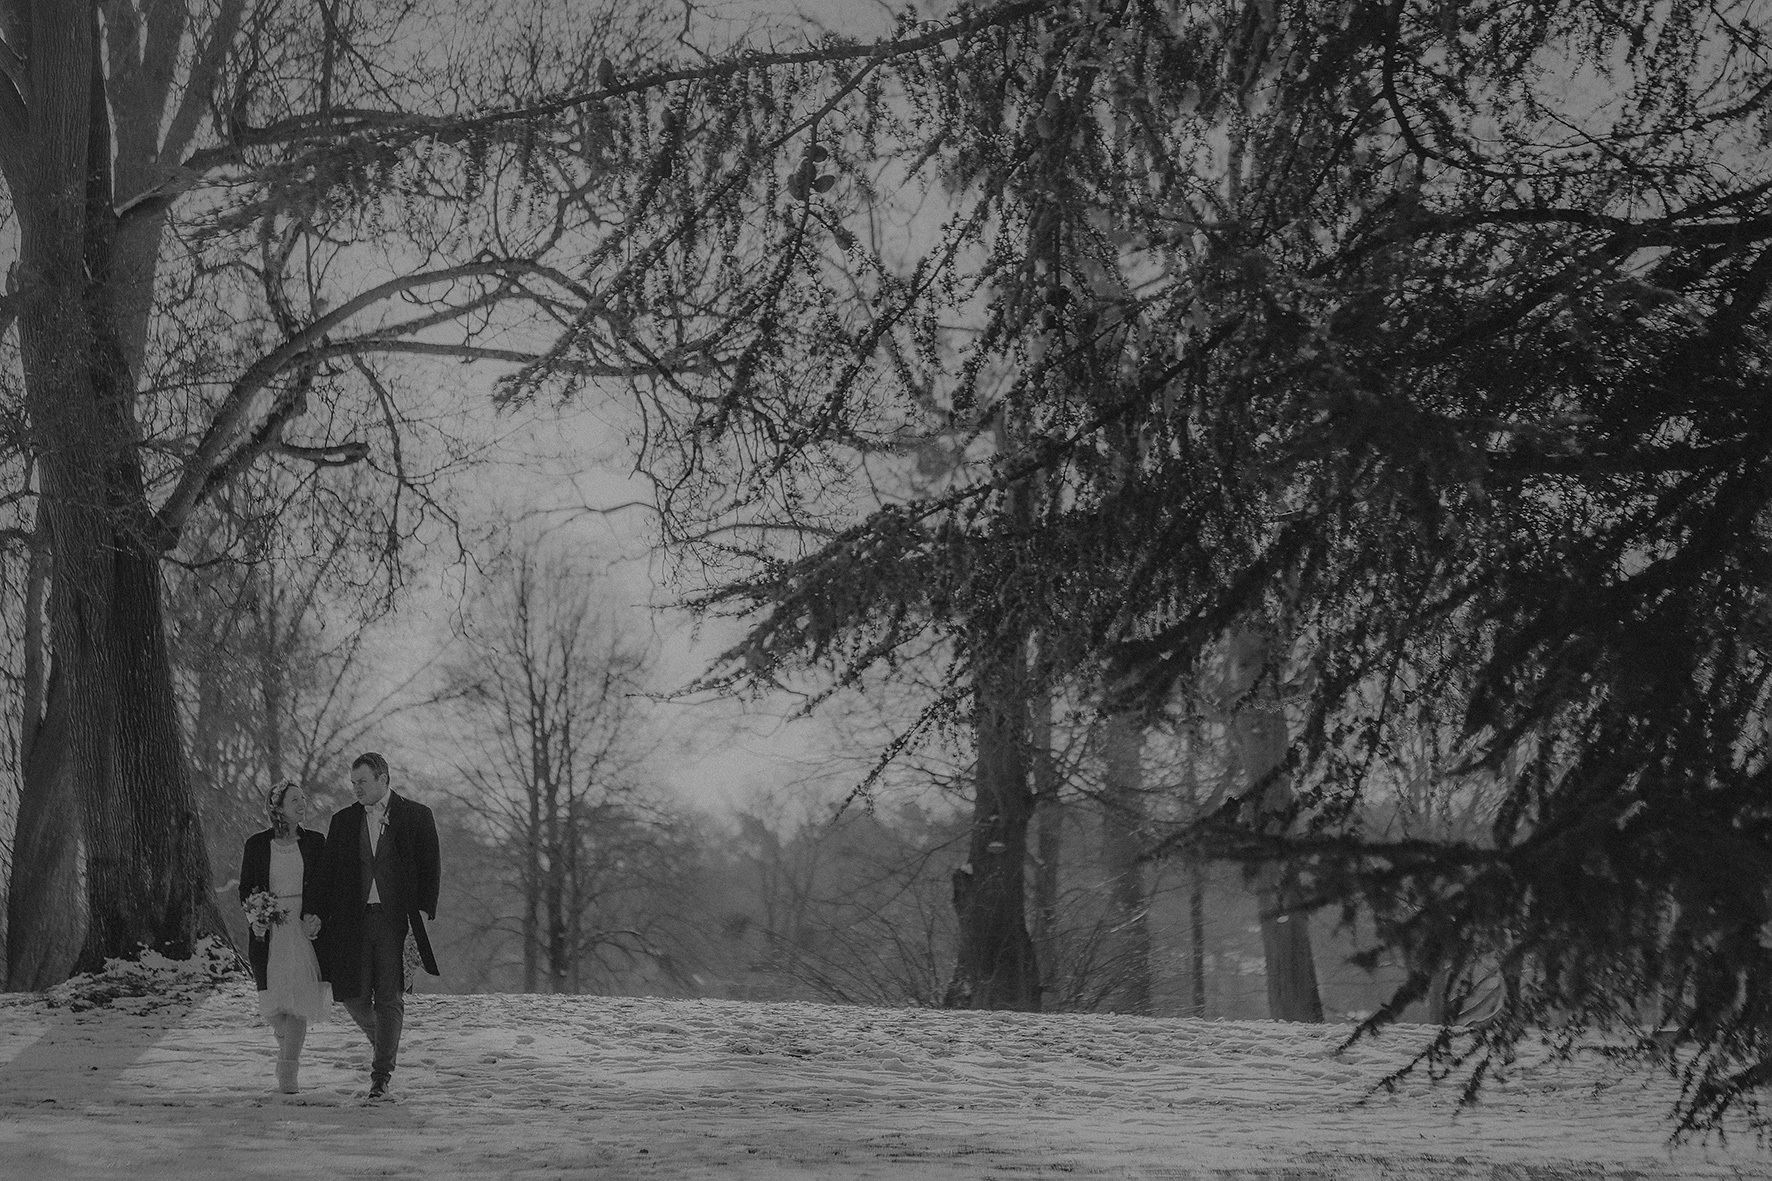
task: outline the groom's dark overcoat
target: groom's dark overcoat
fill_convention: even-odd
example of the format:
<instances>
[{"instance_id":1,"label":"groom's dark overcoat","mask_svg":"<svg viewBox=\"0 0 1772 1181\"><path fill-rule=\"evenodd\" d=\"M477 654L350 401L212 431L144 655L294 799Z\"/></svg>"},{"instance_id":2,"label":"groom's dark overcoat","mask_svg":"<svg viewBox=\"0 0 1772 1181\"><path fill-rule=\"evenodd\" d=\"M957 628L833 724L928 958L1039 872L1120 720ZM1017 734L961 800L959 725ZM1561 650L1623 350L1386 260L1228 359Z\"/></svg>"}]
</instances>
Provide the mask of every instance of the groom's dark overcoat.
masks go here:
<instances>
[{"instance_id":1,"label":"groom's dark overcoat","mask_svg":"<svg viewBox=\"0 0 1772 1181\"><path fill-rule=\"evenodd\" d=\"M246 838L239 878L239 896L242 902L255 890L270 892L269 877L273 834L269 828ZM323 859L324 839L319 832L304 828L297 828L298 845L303 861L302 914L318 913L316 902ZM267 987L269 937L256 935L249 930L249 961L257 990L264 991ZM322 979L330 979L326 959L320 958ZM299 916L290 916L291 924L299 923Z\"/></svg>"},{"instance_id":2,"label":"groom's dark overcoat","mask_svg":"<svg viewBox=\"0 0 1772 1181\"><path fill-rule=\"evenodd\" d=\"M337 1000L347 1000L362 995L364 918L372 875L385 913L400 916L412 930L423 967L430 975L439 975L421 912L435 920L440 886L439 844L433 816L428 807L389 791L386 826L371 859L364 805L357 802L335 813L330 822L322 863L318 912L323 922L318 946Z\"/></svg>"}]
</instances>

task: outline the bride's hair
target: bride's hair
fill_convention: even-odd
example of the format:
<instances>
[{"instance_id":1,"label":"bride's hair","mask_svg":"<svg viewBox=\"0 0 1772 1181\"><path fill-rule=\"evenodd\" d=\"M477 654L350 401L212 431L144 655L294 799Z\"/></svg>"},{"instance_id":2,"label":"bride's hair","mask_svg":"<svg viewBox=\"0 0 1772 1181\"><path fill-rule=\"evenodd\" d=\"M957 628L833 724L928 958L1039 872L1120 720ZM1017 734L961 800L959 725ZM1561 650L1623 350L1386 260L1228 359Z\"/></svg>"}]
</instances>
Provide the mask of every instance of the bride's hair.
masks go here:
<instances>
[{"instance_id":1,"label":"bride's hair","mask_svg":"<svg viewBox=\"0 0 1772 1181\"><path fill-rule=\"evenodd\" d=\"M268 792L267 803L272 833L275 838L283 838L289 835L293 827L292 823L282 808L289 790L298 786L293 780L286 780L273 786Z\"/></svg>"}]
</instances>

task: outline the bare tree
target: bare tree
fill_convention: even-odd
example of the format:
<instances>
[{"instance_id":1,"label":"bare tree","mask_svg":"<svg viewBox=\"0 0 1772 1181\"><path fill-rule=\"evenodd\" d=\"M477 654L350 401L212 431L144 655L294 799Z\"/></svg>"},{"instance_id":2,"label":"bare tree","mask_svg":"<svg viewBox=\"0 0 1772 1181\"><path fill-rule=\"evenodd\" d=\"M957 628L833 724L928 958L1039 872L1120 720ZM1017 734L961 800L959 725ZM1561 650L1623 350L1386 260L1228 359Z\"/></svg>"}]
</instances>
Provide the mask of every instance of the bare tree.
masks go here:
<instances>
[{"instance_id":1,"label":"bare tree","mask_svg":"<svg viewBox=\"0 0 1772 1181\"><path fill-rule=\"evenodd\" d=\"M325 781L343 781L349 755L369 733L410 710L436 705L434 696L418 691L422 668L397 683L374 683L363 657L375 628L376 596L364 594L357 581L373 561L352 543L355 522L343 514L311 513L305 531L265 520L273 489L246 488L224 494L194 522L186 560L170 566L165 601L172 663L194 792L212 848L214 872L224 878L237 863L238 842L263 822L262 801L266 784L293 777L317 790Z\"/></svg>"},{"instance_id":2,"label":"bare tree","mask_svg":"<svg viewBox=\"0 0 1772 1181\"><path fill-rule=\"evenodd\" d=\"M524 991L576 992L590 986L617 963L644 960L669 968L673 960L661 935L670 911L666 905L630 905L648 891L661 903L676 851L678 821L645 793L646 762L658 745L642 704L651 651L631 638L614 615L592 607L597 581L584 571L531 547L521 550L502 573L493 576L470 608L466 640L472 656L450 673L464 726L458 768L467 786L460 801L481 824L503 888L482 902L481 928L516 936Z\"/></svg>"},{"instance_id":3,"label":"bare tree","mask_svg":"<svg viewBox=\"0 0 1772 1181\"><path fill-rule=\"evenodd\" d=\"M747 923L745 910L728 911L727 921L734 937L754 936L760 955L752 965L786 984L785 990L845 1003L934 1006L944 1003L958 934L949 899L948 865L964 848L969 829L962 812L946 797L933 809L907 799L890 808L846 808L833 812L828 804L807 799L791 810L781 799L765 795L742 813L734 849L748 871L760 921Z\"/></svg>"},{"instance_id":4,"label":"bare tree","mask_svg":"<svg viewBox=\"0 0 1772 1181\"><path fill-rule=\"evenodd\" d=\"M179 953L204 925L216 929L205 844L181 735L163 608L163 560L179 551L201 509L250 473L280 466L324 479L337 466L364 464L382 480L382 511L362 521L390 551L435 509L411 435L417 429L390 357L520 361L532 354L490 346L576 282L545 262L548 252L605 217L592 195L614 159L608 127L589 115L539 158L516 136L475 121L489 104L520 104L552 87L590 84L606 54L622 59L645 39L639 22L592 17L562 28L546 4L509 18L463 8L421 13L406 4L303 5L284 0L49 0L0 4L0 168L17 255L0 313L9 415L22 425L0 497L29 503L30 524L1 542L29 541L32 571L24 637L19 815L9 879L8 986L44 987L74 967L149 944ZM470 40L424 36L417 24L474 21L483 35Z\"/></svg>"}]
</instances>

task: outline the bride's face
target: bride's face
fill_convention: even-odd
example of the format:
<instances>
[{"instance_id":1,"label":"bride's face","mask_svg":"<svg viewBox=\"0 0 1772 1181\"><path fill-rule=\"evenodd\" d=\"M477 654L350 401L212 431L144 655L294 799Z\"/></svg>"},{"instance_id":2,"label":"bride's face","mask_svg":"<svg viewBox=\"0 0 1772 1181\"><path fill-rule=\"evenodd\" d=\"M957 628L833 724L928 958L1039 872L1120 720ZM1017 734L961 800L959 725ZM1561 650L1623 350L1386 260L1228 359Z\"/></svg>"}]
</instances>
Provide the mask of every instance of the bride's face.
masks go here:
<instances>
[{"instance_id":1,"label":"bride's face","mask_svg":"<svg viewBox=\"0 0 1772 1181\"><path fill-rule=\"evenodd\" d=\"M304 789L298 785L292 785L285 794L282 804L282 811L292 826L299 826L308 814L308 801Z\"/></svg>"}]
</instances>

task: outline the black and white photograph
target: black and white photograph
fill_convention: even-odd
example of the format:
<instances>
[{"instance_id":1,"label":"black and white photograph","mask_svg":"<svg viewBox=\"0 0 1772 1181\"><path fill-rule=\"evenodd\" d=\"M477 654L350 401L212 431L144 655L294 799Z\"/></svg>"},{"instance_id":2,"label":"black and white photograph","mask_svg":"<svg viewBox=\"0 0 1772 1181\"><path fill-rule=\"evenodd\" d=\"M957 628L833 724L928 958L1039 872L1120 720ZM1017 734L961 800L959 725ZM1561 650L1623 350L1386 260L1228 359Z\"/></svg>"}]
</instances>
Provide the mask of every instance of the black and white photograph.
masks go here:
<instances>
[{"instance_id":1,"label":"black and white photograph","mask_svg":"<svg viewBox=\"0 0 1772 1181\"><path fill-rule=\"evenodd\" d=\"M0 1177L22 1181L326 1178L828 1181L1772 1181L1772 2L1723 0L0 0Z\"/></svg>"}]
</instances>

